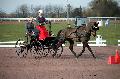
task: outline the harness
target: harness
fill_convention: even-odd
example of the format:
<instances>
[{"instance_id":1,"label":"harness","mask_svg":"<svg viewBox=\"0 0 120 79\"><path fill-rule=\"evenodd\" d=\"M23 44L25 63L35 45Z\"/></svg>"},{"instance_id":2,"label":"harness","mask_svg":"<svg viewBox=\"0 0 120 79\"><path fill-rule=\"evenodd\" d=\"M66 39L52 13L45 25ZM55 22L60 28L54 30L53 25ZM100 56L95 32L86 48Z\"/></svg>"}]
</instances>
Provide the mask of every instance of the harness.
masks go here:
<instances>
[{"instance_id":1,"label":"harness","mask_svg":"<svg viewBox=\"0 0 120 79\"><path fill-rule=\"evenodd\" d=\"M75 34L76 37L74 38L79 38L89 36L91 34L87 32L85 28L85 26L82 27L80 27L76 28L76 30L74 32L70 33L68 37L70 37L70 35ZM79 29L81 28L81 32L79 32ZM83 28L83 31L82 29Z\"/></svg>"}]
</instances>

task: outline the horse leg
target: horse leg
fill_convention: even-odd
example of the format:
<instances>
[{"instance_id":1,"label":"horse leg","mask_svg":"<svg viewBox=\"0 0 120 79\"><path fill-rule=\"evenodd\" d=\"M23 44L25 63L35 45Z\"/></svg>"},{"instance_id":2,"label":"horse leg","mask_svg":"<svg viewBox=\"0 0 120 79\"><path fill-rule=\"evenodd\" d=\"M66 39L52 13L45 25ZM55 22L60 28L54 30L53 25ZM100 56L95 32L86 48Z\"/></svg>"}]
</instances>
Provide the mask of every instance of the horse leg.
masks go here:
<instances>
[{"instance_id":1,"label":"horse leg","mask_svg":"<svg viewBox=\"0 0 120 79\"><path fill-rule=\"evenodd\" d=\"M73 44L70 44L69 48L76 58L76 54L73 50Z\"/></svg>"},{"instance_id":2,"label":"horse leg","mask_svg":"<svg viewBox=\"0 0 120 79\"><path fill-rule=\"evenodd\" d=\"M87 43L83 42L83 49L81 53L79 54L78 54L77 58L83 54L85 50L86 44Z\"/></svg>"},{"instance_id":3,"label":"horse leg","mask_svg":"<svg viewBox=\"0 0 120 79\"><path fill-rule=\"evenodd\" d=\"M87 46L86 46L91 53L94 58L96 58L93 52L87 42Z\"/></svg>"},{"instance_id":4,"label":"horse leg","mask_svg":"<svg viewBox=\"0 0 120 79\"><path fill-rule=\"evenodd\" d=\"M71 39L67 39L67 42L68 40L70 44L69 48L76 58L76 54L73 50L74 41Z\"/></svg>"}]
</instances>

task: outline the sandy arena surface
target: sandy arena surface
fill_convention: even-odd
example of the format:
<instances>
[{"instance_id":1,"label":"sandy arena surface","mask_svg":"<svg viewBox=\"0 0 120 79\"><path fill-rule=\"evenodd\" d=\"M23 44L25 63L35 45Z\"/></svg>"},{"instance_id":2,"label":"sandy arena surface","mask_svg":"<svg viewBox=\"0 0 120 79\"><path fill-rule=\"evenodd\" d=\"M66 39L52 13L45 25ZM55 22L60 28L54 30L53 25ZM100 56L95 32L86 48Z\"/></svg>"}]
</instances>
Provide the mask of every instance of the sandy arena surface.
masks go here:
<instances>
[{"instance_id":1,"label":"sandy arena surface","mask_svg":"<svg viewBox=\"0 0 120 79\"><path fill-rule=\"evenodd\" d=\"M118 48L120 54L120 46L119 48L114 46L108 46L106 47L91 47L94 52L95 52L95 57L96 55L97 59L94 59L88 50L86 49L85 53L80 57L78 59L74 57L72 53L69 51L68 47L64 47L64 51L61 57L59 58L53 58L50 56L38 59L36 59L32 56L29 53L28 56L25 58L20 58L16 55L15 50L15 48L0 48L0 79L120 79L120 65L116 64L112 65L107 64L108 58L108 56L113 55L115 54L115 50ZM75 47L74 49L77 53L77 54L81 51L82 47Z\"/></svg>"}]
</instances>

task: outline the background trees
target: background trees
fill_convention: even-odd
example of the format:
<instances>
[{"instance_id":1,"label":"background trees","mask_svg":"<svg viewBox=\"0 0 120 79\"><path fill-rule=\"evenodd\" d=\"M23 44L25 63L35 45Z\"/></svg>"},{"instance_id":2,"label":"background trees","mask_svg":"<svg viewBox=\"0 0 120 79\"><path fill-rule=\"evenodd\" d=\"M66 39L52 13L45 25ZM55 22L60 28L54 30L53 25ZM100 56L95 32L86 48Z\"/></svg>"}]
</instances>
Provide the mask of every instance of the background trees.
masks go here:
<instances>
[{"instance_id":1,"label":"background trees","mask_svg":"<svg viewBox=\"0 0 120 79\"><path fill-rule=\"evenodd\" d=\"M113 0L94 0L90 3L90 7L92 14L91 16L96 16L105 17L106 16L107 17L120 16L120 6L119 6L117 1Z\"/></svg>"},{"instance_id":2,"label":"background trees","mask_svg":"<svg viewBox=\"0 0 120 79\"><path fill-rule=\"evenodd\" d=\"M74 8L71 13L71 17L82 16L83 16L82 11L82 7L81 6L78 8Z\"/></svg>"},{"instance_id":3,"label":"background trees","mask_svg":"<svg viewBox=\"0 0 120 79\"><path fill-rule=\"evenodd\" d=\"M25 18L29 16L30 12L29 7L28 8L27 4L24 4L20 6L16 9L16 14L15 12L16 16L17 17Z\"/></svg>"},{"instance_id":4,"label":"background trees","mask_svg":"<svg viewBox=\"0 0 120 79\"><path fill-rule=\"evenodd\" d=\"M4 10L0 9L0 17L2 18L6 17L6 12Z\"/></svg>"},{"instance_id":5,"label":"background trees","mask_svg":"<svg viewBox=\"0 0 120 79\"><path fill-rule=\"evenodd\" d=\"M70 4L69 16L70 18L74 18L76 16L84 16L89 17L87 16L91 17L89 16L96 17L120 17L120 1L118 0L93 0L88 4L90 5L86 8L80 7L82 6L78 7L74 7L71 5ZM0 17L12 17L25 18L30 16L35 17L37 16L37 12L39 9L43 9L45 14L43 15L47 18L63 18L67 17L67 8L66 6L58 5L53 5L49 4L45 6L40 5L38 6L32 6L34 5L28 6L27 4L23 4L23 5L17 7L15 12L10 13L12 14L7 14L5 11L0 9Z\"/></svg>"}]
</instances>

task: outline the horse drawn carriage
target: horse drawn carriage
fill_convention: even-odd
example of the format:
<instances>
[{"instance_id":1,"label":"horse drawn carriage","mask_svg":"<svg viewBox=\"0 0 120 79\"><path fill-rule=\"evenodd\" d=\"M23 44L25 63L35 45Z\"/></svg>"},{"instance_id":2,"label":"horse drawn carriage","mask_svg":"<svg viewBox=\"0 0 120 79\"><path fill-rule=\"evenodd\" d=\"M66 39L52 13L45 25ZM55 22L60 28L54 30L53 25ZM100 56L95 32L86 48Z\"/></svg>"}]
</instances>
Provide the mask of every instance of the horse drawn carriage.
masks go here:
<instances>
[{"instance_id":1,"label":"horse drawn carriage","mask_svg":"<svg viewBox=\"0 0 120 79\"><path fill-rule=\"evenodd\" d=\"M32 53L33 56L38 57L45 57L50 54L54 57L60 57L63 51L63 47L62 44L66 42L64 41L68 41L70 44L69 48L70 50L74 55L74 56L78 58L78 57L82 55L85 50L86 46L91 53L94 58L96 58L93 52L88 43L89 39L90 41L90 37L92 34L95 38L97 30L99 30L98 24L100 23L94 22L90 22L86 24L82 24L80 23L82 22L85 23L85 18L84 21L78 21L76 22L81 22L79 23L77 23L78 25L77 29L76 27L70 27L63 29L59 31L56 37L50 36L46 38L44 39L46 40L38 40L35 35L33 31L30 35L30 41L25 41L21 44L19 43L20 39L16 42L16 52L18 56L22 57L26 57L29 52ZM73 47L75 39L73 38L78 38L76 39L80 42L82 42L83 46L83 50L78 55L74 52ZM82 19L77 19L80 20ZM51 31L50 29L50 31L49 34Z\"/></svg>"}]
</instances>

